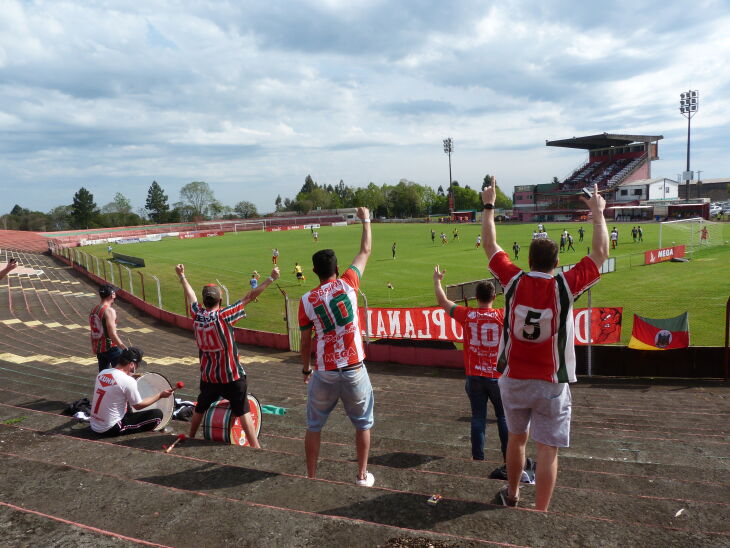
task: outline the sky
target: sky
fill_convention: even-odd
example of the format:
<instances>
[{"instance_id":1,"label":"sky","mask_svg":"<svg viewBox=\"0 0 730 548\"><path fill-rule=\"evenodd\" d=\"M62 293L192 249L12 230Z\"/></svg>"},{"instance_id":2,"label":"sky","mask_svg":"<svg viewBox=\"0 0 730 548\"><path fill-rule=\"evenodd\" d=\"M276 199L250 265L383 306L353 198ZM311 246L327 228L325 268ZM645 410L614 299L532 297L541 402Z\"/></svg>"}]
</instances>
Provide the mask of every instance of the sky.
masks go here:
<instances>
[{"instance_id":1,"label":"sky","mask_svg":"<svg viewBox=\"0 0 730 548\"><path fill-rule=\"evenodd\" d=\"M242 200L252 201L262 213L273 210L276 196L294 198L308 173L321 184L380 185L406 179L435 187L449 183L448 157L443 151L443 138L453 138L452 179L476 189L486 173L495 175L501 188L510 194L515 185L543 183L566 176L588 157L584 151L545 146L545 141L606 132L663 135L652 175L674 178L685 169L687 121L679 112L679 93L692 89L700 92L700 109L692 120L691 167L706 178L730 177L730 72L723 67L730 56L730 2L701 0L690 3L639 0L603 2L563 1L294 0L258 2L224 1L0 1L0 215L16 205L43 211L72 202L73 194L84 185L102 207L121 191L136 209L143 207L151 181L156 180L175 203L181 187L192 181L207 181L219 201L231 206Z\"/></svg>"}]
</instances>

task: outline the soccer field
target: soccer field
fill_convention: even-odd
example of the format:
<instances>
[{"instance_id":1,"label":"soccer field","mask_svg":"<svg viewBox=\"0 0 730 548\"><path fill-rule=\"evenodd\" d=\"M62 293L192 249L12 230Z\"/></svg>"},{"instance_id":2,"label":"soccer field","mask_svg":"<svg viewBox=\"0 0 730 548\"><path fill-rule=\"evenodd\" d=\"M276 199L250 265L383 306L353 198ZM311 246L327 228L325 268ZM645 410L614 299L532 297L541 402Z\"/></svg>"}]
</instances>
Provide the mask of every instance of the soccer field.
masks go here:
<instances>
[{"instance_id":1,"label":"soccer field","mask_svg":"<svg viewBox=\"0 0 730 548\"><path fill-rule=\"evenodd\" d=\"M359 224L345 227L323 227L319 229L319 242L313 241L309 230L270 232L255 231L226 234L220 237L180 240L176 239L114 246L114 251L144 258L147 266L141 271L160 277L164 309L184 314L183 293L174 271L175 264L184 262L188 279L198 293L204 284L219 281L228 288L232 302L247 292L252 271L257 270L264 279L272 269L271 250L276 247L280 250L279 264L282 274L279 284L294 300L319 283L311 269L311 255L319 249L332 248L336 251L342 272L359 248L361 229ZM633 243L630 223L609 223L609 230L616 225L619 231L619 247L610 254L617 259L617 272L605 275L592 291L593 306L620 306L624 308L622 343L629 342L633 313L652 318L671 317L689 310L691 345L723 345L725 305L730 294L730 246L726 245L694 250L688 263L664 263L643 267L643 251L657 248L659 224L644 224L644 243ZM361 285L370 306L435 306L432 278L433 266L438 263L446 270L445 285L491 277L483 250L474 246L481 225L401 224L373 223L373 251ZM238 323L240 327L285 332L283 297L273 285L255 302L247 307L248 318ZM497 227L499 244L512 255L512 245L516 240L522 248L516 264L527 269L527 255L534 224L502 224ZM591 240L592 224L583 223L586 232L584 242L578 243L578 223L544 224L548 234L555 239L565 227L574 235L576 251L560 253L560 264L575 264L586 252ZM296 261L303 266L307 281L299 286L293 272ZM85 251L103 258L107 256L106 245L84 247ZM724 222L713 236L730 240L730 230ZM147 300L156 303L154 286L148 278L146 286ZM448 245L442 245L438 237L442 229L448 237ZM135 294L139 295L139 276L134 276ZM397 255L393 260L390 247L397 242ZM586 299L582 295L575 307L585 307ZM459 241L452 238L453 228L459 229ZM437 231L435 243L431 242L430 229ZM504 305L500 296L494 306ZM664 245L671 245L665 232ZM126 275L122 286L128 290Z\"/></svg>"}]
</instances>

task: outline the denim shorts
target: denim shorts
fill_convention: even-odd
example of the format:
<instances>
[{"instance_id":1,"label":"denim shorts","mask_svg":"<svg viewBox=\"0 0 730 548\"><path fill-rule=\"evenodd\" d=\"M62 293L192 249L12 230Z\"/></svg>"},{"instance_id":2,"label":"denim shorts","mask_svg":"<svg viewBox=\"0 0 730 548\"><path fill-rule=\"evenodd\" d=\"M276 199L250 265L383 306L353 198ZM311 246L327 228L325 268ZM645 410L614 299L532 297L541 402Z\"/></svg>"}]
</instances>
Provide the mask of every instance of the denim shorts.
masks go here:
<instances>
[{"instance_id":1,"label":"denim shorts","mask_svg":"<svg viewBox=\"0 0 730 548\"><path fill-rule=\"evenodd\" d=\"M537 442L554 447L568 447L570 439L570 427L572 402L570 389L568 383L556 383L533 379L514 379L504 376L498 380L509 433L520 434L530 431L530 437Z\"/></svg>"},{"instance_id":2,"label":"denim shorts","mask_svg":"<svg viewBox=\"0 0 730 548\"><path fill-rule=\"evenodd\" d=\"M360 368L353 370L314 371L307 387L307 430L317 432L322 430L330 414L337 404L338 400L342 401L346 414L357 430L368 430L373 426L374 422L373 410L374 406L374 396L368 373L364 364Z\"/></svg>"}]
</instances>

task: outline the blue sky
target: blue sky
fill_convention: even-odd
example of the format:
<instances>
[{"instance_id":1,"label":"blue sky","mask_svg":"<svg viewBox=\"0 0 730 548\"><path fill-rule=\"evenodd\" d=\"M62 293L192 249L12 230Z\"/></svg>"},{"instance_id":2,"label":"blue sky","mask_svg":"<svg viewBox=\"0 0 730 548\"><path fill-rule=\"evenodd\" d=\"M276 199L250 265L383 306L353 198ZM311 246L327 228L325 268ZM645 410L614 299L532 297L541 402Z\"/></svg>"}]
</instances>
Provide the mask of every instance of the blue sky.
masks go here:
<instances>
[{"instance_id":1,"label":"blue sky","mask_svg":"<svg viewBox=\"0 0 730 548\"><path fill-rule=\"evenodd\" d=\"M582 151L546 147L544 141L605 132L665 135L652 174L673 178L685 168L686 121L678 111L679 92L699 89L701 110L693 120L692 165L704 178L730 177L730 73L723 64L730 56L730 3L699 0L691 4L618 0L608 3L560 1L378 1L344 0L241 2L24 1L0 0L0 215L16 204L45 211L68 202L82 185L90 189L101 207L120 191L142 208L150 182L158 180L174 203L184 183L205 180L225 205L249 199L263 212L272 210L275 196L294 197L308 173L318 182L335 184L341 179L351 186L392 183L404 178L435 187L448 184L448 161L441 140L452 136L455 147L452 162L454 179L476 188L486 173L495 174L505 192L520 184L534 184L565 176L586 157Z\"/></svg>"}]
</instances>

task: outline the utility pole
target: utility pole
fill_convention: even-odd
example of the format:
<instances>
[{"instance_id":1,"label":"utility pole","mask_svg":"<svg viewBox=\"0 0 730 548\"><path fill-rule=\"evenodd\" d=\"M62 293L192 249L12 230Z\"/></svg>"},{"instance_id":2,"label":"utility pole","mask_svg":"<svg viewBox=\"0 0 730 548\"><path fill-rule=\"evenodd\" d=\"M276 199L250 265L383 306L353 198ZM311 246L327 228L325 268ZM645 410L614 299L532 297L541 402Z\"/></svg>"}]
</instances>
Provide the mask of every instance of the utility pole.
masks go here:
<instances>
[{"instance_id":1,"label":"utility pole","mask_svg":"<svg viewBox=\"0 0 730 548\"><path fill-rule=\"evenodd\" d=\"M449 162L449 184L448 191L449 209L450 217L453 217L455 198L453 194L452 181L451 158L451 154L453 151L453 141L450 137L443 140L444 152L448 154Z\"/></svg>"}]
</instances>

